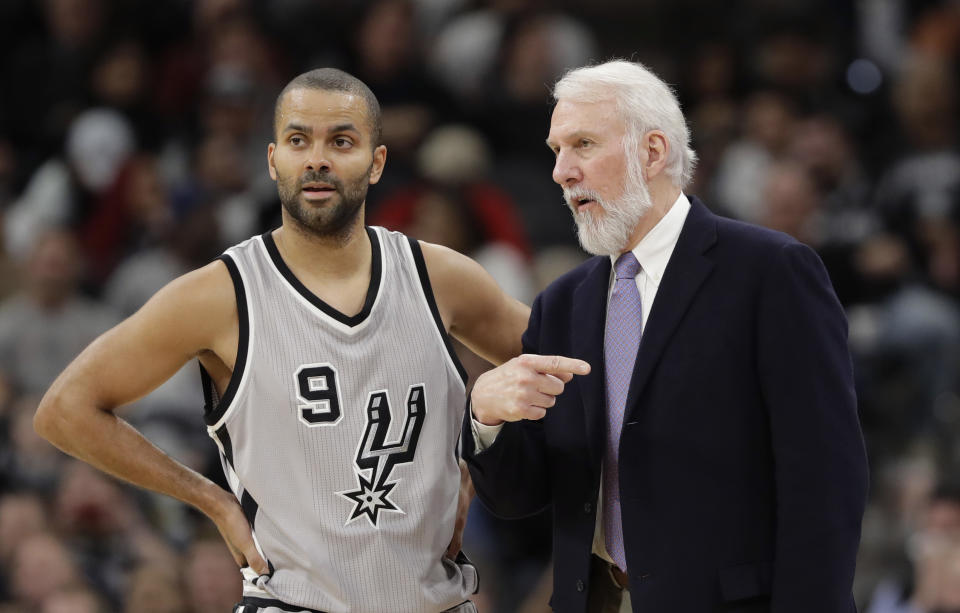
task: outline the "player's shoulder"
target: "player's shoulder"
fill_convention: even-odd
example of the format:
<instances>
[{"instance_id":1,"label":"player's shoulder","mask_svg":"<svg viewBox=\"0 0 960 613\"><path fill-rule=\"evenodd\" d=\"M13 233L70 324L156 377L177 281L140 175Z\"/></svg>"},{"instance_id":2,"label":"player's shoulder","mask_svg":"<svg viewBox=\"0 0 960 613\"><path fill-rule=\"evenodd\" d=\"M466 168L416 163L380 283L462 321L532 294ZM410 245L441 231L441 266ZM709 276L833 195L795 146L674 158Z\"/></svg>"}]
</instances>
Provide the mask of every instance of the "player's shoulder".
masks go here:
<instances>
[{"instance_id":1,"label":"player's shoulder","mask_svg":"<svg viewBox=\"0 0 960 613\"><path fill-rule=\"evenodd\" d=\"M467 281L482 268L476 261L463 254L445 246L409 238L415 250L419 249L426 269L433 285L444 284L448 281Z\"/></svg>"},{"instance_id":2,"label":"player's shoulder","mask_svg":"<svg viewBox=\"0 0 960 613\"><path fill-rule=\"evenodd\" d=\"M206 265L184 274L172 281L155 295L153 300L185 313L192 313L198 316L214 316L227 314L236 309L235 286L230 272L224 258L218 258Z\"/></svg>"}]
</instances>

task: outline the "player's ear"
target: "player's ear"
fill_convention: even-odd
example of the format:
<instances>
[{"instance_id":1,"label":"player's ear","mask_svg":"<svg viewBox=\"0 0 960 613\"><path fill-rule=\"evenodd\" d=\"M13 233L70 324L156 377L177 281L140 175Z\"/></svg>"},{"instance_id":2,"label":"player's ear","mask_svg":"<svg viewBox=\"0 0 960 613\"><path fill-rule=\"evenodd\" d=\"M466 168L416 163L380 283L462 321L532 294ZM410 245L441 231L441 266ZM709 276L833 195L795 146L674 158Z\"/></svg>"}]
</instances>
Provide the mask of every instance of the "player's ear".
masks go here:
<instances>
[{"instance_id":1,"label":"player's ear","mask_svg":"<svg viewBox=\"0 0 960 613\"><path fill-rule=\"evenodd\" d=\"M271 179L275 181L277 180L277 175L274 162L274 154L276 147L275 143L268 143L267 153L268 169Z\"/></svg>"},{"instance_id":2,"label":"player's ear","mask_svg":"<svg viewBox=\"0 0 960 613\"><path fill-rule=\"evenodd\" d=\"M373 161L369 181L370 184L375 184L379 181L385 166L387 152L387 148L383 145L380 145L373 150Z\"/></svg>"}]
</instances>

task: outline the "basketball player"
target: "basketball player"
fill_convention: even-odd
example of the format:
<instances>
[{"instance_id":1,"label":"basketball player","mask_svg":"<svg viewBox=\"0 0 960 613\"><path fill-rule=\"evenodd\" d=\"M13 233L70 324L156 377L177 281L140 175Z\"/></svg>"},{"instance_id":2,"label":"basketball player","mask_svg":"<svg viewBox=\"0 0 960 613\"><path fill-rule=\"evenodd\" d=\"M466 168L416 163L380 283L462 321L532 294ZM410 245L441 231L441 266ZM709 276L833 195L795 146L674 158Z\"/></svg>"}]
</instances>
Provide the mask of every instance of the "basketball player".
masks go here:
<instances>
[{"instance_id":1,"label":"basketball player","mask_svg":"<svg viewBox=\"0 0 960 613\"><path fill-rule=\"evenodd\" d=\"M303 74L289 83L276 102L275 141L267 147L268 166L283 205L281 227L232 247L216 261L170 283L133 316L96 340L61 374L44 397L35 419L36 430L59 448L111 474L193 505L214 521L244 572L244 597L235 612L406 612L475 611L467 597L478 589L476 571L456 549L459 535L454 535L461 478L456 448L464 400L465 374L450 345L448 331L490 362L501 363L518 354L529 309L505 295L478 264L455 252L363 224L367 187L380 179L387 151L380 143L380 112L377 100L363 83L340 70L322 69ZM219 448L231 494L162 453L114 413L114 409L144 396L193 358L199 358L207 400L207 429Z\"/></svg>"}]
</instances>

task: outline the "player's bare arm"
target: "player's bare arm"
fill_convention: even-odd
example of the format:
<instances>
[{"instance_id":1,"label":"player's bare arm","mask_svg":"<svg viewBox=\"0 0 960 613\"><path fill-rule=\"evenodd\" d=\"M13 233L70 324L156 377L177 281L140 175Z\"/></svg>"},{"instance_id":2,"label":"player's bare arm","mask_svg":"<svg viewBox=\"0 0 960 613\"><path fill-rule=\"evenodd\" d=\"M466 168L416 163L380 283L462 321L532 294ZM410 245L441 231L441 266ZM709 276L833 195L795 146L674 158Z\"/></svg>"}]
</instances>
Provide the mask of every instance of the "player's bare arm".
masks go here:
<instances>
[{"instance_id":1,"label":"player's bare arm","mask_svg":"<svg viewBox=\"0 0 960 613\"><path fill-rule=\"evenodd\" d=\"M475 261L453 250L437 245L420 242L440 314L449 332L473 351L495 365L503 363L521 353L521 337L526 327L530 311L529 307L505 294L490 275Z\"/></svg>"},{"instance_id":2,"label":"player's bare arm","mask_svg":"<svg viewBox=\"0 0 960 613\"><path fill-rule=\"evenodd\" d=\"M215 522L239 564L251 566L260 573L268 572L253 543L248 523L234 497L210 481L169 457L113 412L119 407L140 399L168 379L188 361L199 356L217 380L229 377L237 351L239 325L233 285L225 265L219 261L179 278L157 293L141 310L94 341L57 378L40 403L34 422L37 432L60 449L108 473L142 487L177 498L203 512Z\"/></svg>"},{"instance_id":3,"label":"player's bare arm","mask_svg":"<svg viewBox=\"0 0 960 613\"><path fill-rule=\"evenodd\" d=\"M479 355L500 366L479 376L471 394L474 417L489 426L522 419L541 419L574 374L588 374L590 365L580 360L557 356L521 355L521 337L526 327L530 309L504 293L488 273L473 260L449 249L426 243L421 243L439 309L442 317L450 332Z\"/></svg>"}]
</instances>

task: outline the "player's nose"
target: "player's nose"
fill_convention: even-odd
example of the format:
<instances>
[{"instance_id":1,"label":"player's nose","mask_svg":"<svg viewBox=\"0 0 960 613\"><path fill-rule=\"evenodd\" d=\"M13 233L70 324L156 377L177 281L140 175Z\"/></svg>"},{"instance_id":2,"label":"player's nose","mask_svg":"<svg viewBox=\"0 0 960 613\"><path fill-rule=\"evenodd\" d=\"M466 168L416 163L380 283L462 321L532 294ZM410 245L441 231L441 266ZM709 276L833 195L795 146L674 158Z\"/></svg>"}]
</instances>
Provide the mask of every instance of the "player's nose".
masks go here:
<instances>
[{"instance_id":1,"label":"player's nose","mask_svg":"<svg viewBox=\"0 0 960 613\"><path fill-rule=\"evenodd\" d=\"M318 146L311 148L304 162L304 169L317 171L330 169L330 163L324 148Z\"/></svg>"}]
</instances>

